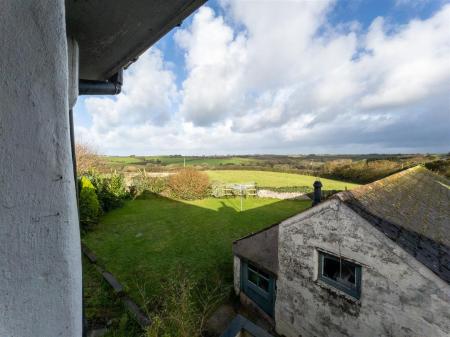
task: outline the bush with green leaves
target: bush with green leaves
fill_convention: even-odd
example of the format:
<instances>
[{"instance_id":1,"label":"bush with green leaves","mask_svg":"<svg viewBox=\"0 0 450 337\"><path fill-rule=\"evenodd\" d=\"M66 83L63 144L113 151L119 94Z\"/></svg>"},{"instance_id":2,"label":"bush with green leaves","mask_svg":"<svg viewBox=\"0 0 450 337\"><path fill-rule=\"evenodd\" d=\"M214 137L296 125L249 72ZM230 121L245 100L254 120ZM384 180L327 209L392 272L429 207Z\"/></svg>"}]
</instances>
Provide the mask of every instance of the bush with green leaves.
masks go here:
<instances>
[{"instance_id":1,"label":"bush with green leaves","mask_svg":"<svg viewBox=\"0 0 450 337\"><path fill-rule=\"evenodd\" d=\"M125 181L123 174L120 174L115 172L108 176L101 175L96 172L92 171L89 174L89 178L94 186L102 211L106 212L111 210L122 206L124 199L129 198L129 193L126 186Z\"/></svg>"},{"instance_id":2,"label":"bush with green leaves","mask_svg":"<svg viewBox=\"0 0 450 337\"><path fill-rule=\"evenodd\" d=\"M100 204L97 196L95 188L91 181L84 175L79 181L79 202L80 218L80 222L83 228L86 228L98 222L98 219L101 212Z\"/></svg>"},{"instance_id":3,"label":"bush with green leaves","mask_svg":"<svg viewBox=\"0 0 450 337\"><path fill-rule=\"evenodd\" d=\"M159 194L166 190L168 183L168 177L154 177L148 176L145 171L140 171L140 174L132 179L132 184L130 188L130 194L132 194L132 198L142 194L145 191L157 194Z\"/></svg>"}]
</instances>

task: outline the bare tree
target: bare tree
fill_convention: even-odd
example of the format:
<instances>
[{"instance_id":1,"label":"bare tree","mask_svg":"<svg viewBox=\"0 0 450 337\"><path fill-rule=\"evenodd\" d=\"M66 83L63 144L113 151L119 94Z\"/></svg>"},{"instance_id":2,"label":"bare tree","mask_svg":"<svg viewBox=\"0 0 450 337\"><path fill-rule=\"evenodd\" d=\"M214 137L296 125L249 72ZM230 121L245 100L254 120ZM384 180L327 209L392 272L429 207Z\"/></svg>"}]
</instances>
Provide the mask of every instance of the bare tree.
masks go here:
<instances>
[{"instance_id":1,"label":"bare tree","mask_svg":"<svg viewBox=\"0 0 450 337\"><path fill-rule=\"evenodd\" d=\"M76 143L75 148L77 168L77 173L80 174L84 173L91 169L95 168L99 163L99 157L95 150L89 145L84 143Z\"/></svg>"}]
</instances>

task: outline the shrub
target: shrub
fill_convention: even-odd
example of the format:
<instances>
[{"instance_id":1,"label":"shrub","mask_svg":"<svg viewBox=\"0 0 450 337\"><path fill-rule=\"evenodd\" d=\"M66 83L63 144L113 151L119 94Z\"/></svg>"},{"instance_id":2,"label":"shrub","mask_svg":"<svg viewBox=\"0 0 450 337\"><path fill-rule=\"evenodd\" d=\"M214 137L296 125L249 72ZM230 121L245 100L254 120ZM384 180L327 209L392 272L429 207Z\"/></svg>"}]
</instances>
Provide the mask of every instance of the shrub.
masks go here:
<instances>
[{"instance_id":1,"label":"shrub","mask_svg":"<svg viewBox=\"0 0 450 337\"><path fill-rule=\"evenodd\" d=\"M130 195L133 191L135 197L141 194L146 191L153 193L158 194L162 193L167 187L168 183L168 179L165 177L149 177L144 170L137 176L132 179L132 185L130 188Z\"/></svg>"},{"instance_id":2,"label":"shrub","mask_svg":"<svg viewBox=\"0 0 450 337\"><path fill-rule=\"evenodd\" d=\"M123 200L129 197L126 186L124 176L115 172L108 177L101 176L95 172L91 171L89 176L91 181L95 188L100 204L102 211L106 212L111 210L122 206Z\"/></svg>"},{"instance_id":3,"label":"shrub","mask_svg":"<svg viewBox=\"0 0 450 337\"><path fill-rule=\"evenodd\" d=\"M98 218L101 210L98 198L94 187L90 180L86 176L82 176L79 182L80 189L79 198L80 222L83 228L89 227L89 226L98 222Z\"/></svg>"},{"instance_id":4,"label":"shrub","mask_svg":"<svg viewBox=\"0 0 450 337\"><path fill-rule=\"evenodd\" d=\"M430 162L425 164L425 167L430 170L442 175L449 179L450 179L450 159L441 159L443 160L438 160Z\"/></svg>"},{"instance_id":5,"label":"shrub","mask_svg":"<svg viewBox=\"0 0 450 337\"><path fill-rule=\"evenodd\" d=\"M209 187L209 179L206 173L202 172L192 169L183 169L174 175L170 176L168 184L169 190L170 188L170 193L173 197L186 200L202 199L208 195Z\"/></svg>"},{"instance_id":6,"label":"shrub","mask_svg":"<svg viewBox=\"0 0 450 337\"><path fill-rule=\"evenodd\" d=\"M128 194L124 178L122 174L113 173L110 177L106 177L102 179L101 188L97 191L102 208L104 212L106 212L119 207L123 206L123 200L127 198Z\"/></svg>"}]
</instances>

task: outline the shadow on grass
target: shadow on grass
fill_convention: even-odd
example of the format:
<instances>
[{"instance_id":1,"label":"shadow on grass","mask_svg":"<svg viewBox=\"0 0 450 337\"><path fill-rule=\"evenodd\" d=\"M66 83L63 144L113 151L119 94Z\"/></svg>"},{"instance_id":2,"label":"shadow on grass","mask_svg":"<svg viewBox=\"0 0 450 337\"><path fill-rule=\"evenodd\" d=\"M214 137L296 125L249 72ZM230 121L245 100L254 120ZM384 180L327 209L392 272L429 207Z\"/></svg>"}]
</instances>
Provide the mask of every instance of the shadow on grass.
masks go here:
<instances>
[{"instance_id":1,"label":"shadow on grass","mask_svg":"<svg viewBox=\"0 0 450 337\"><path fill-rule=\"evenodd\" d=\"M124 207L110 212L103 216L98 226L84 236L83 241L90 249L94 251L102 264L119 279L133 299L143 306L147 306L151 312L161 301L161 295L167 293L167 285L172 283L174 279L178 278L181 270L187 279L196 285L200 284L214 287L218 279L231 289L233 276L232 241L281 221L310 207L311 201L284 200L280 201L266 199L250 198L243 201L244 210L240 212L240 199L206 199L195 201L180 201L148 193L134 200L126 202Z\"/></svg>"}]
</instances>

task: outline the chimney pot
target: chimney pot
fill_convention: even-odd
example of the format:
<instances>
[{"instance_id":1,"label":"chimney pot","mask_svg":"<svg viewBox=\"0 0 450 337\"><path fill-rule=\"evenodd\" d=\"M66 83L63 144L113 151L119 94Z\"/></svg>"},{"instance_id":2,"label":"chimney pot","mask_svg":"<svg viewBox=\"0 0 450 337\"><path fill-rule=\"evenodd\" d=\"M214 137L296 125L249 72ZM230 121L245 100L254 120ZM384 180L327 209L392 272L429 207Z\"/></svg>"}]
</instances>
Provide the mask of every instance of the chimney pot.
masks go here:
<instances>
[{"instance_id":1,"label":"chimney pot","mask_svg":"<svg viewBox=\"0 0 450 337\"><path fill-rule=\"evenodd\" d=\"M321 191L321 187L323 186L321 182L317 180L318 181L315 181L313 185L314 189L313 200L312 206L314 206L320 203L321 201L321 196L322 192Z\"/></svg>"}]
</instances>

